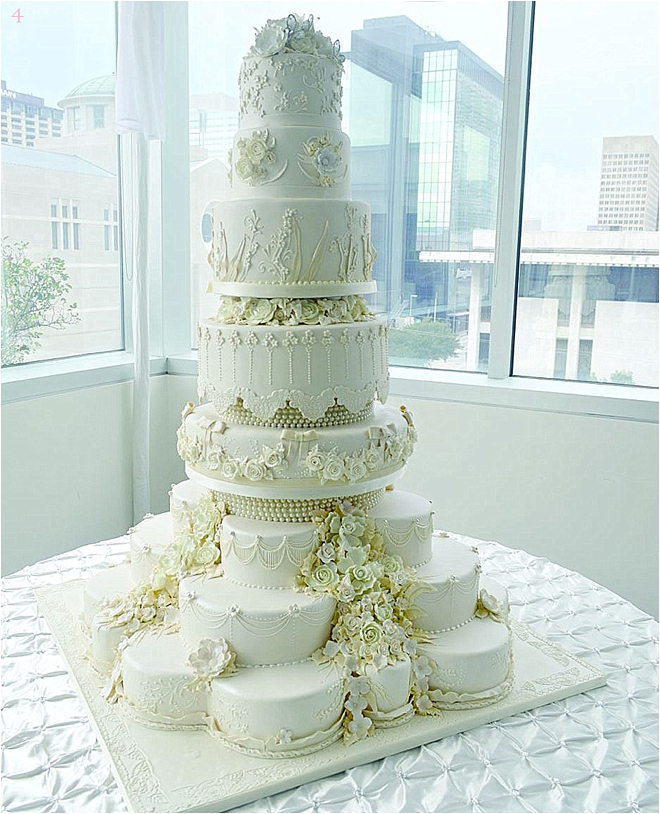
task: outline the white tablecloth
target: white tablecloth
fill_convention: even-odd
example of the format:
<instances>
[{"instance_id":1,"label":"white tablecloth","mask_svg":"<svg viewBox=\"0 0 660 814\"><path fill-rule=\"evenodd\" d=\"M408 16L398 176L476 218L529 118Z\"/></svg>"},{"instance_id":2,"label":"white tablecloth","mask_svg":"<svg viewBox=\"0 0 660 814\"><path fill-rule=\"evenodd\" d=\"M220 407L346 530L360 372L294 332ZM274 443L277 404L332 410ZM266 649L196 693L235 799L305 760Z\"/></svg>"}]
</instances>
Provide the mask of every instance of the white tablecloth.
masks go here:
<instances>
[{"instance_id":1,"label":"white tablecloth","mask_svg":"<svg viewBox=\"0 0 660 814\"><path fill-rule=\"evenodd\" d=\"M653 619L607 589L546 560L495 544L460 538L479 547L485 573L497 577L510 591L513 615L544 636L608 672L607 686L333 776L246 806L241 811L278 812L527 812L658 811L657 732L657 660L658 626ZM92 575L104 567L124 561L129 547L126 538L93 544L23 569L3 581L3 756L2 775L4 812L122 812L128 810L47 626L37 610L32 588Z\"/></svg>"}]
</instances>

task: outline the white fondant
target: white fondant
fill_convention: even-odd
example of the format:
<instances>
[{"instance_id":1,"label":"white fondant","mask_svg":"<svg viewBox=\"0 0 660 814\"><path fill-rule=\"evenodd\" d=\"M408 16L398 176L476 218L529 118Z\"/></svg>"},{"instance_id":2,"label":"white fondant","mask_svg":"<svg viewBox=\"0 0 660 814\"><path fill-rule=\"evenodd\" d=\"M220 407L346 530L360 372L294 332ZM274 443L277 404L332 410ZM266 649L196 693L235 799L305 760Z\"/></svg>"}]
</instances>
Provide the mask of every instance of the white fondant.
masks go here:
<instances>
[{"instance_id":1,"label":"white fondant","mask_svg":"<svg viewBox=\"0 0 660 814\"><path fill-rule=\"evenodd\" d=\"M401 557L404 563L412 567L420 567L428 563L432 555L432 535L433 531L432 516L432 505L430 501L418 495L400 490L388 490L378 504L368 512L375 521L376 527L383 537L385 549L388 554Z\"/></svg>"},{"instance_id":2,"label":"white fondant","mask_svg":"<svg viewBox=\"0 0 660 814\"><path fill-rule=\"evenodd\" d=\"M270 57L248 56L243 60L239 77L241 127L246 128L285 125L310 125L340 129L341 111L341 77L343 69L338 61L330 57L299 53L281 53Z\"/></svg>"},{"instance_id":3,"label":"white fondant","mask_svg":"<svg viewBox=\"0 0 660 814\"><path fill-rule=\"evenodd\" d=\"M431 631L440 631L459 626L473 617L476 605L479 586L479 559L477 554L463 544L448 538L435 538L432 558L429 563L417 570L418 577L423 581L425 589L417 593L413 602L415 609L414 623L416 627Z\"/></svg>"},{"instance_id":4,"label":"white fondant","mask_svg":"<svg viewBox=\"0 0 660 814\"><path fill-rule=\"evenodd\" d=\"M147 581L151 576L155 565L164 548L173 541L173 520L172 515L168 512L147 517L136 526L130 533L130 571L133 582L137 584Z\"/></svg>"},{"instance_id":5,"label":"white fondant","mask_svg":"<svg viewBox=\"0 0 660 814\"><path fill-rule=\"evenodd\" d=\"M299 661L307 658L327 641L335 608L335 601L328 594L315 598L287 589L272 591L238 585L220 577L210 579L202 576L186 577L181 581L179 595L181 633L191 650L197 647L201 639L225 638L236 655L236 663L241 665L274 664Z\"/></svg>"},{"instance_id":6,"label":"white fondant","mask_svg":"<svg viewBox=\"0 0 660 814\"><path fill-rule=\"evenodd\" d=\"M212 404L205 404L195 408L184 419L179 435L178 452L192 470L215 480L213 489L261 496L258 490L267 485L265 496L287 496L294 490L304 490L304 497L323 496L323 488L349 485L356 493L380 488L377 483L403 467L412 451L416 434L399 410L375 403L373 418L335 427L322 427L312 430L296 430L229 424L221 420ZM247 487L248 491L239 492L237 487Z\"/></svg>"},{"instance_id":7,"label":"white fondant","mask_svg":"<svg viewBox=\"0 0 660 814\"><path fill-rule=\"evenodd\" d=\"M371 289L372 269L377 255L371 243L370 211L368 204L349 200L246 198L215 203L212 208L212 248L209 258L213 273L213 292L236 296L273 297L284 296L313 297L363 293Z\"/></svg>"},{"instance_id":8,"label":"white fondant","mask_svg":"<svg viewBox=\"0 0 660 814\"><path fill-rule=\"evenodd\" d=\"M218 729L226 736L239 743L253 744L256 739L262 741L264 751L280 752L288 745L295 747L295 742L331 728L340 719L344 698L343 679L337 668L330 665L318 665L309 660L296 664L240 669L237 675L218 678L212 684L208 705L209 715L216 721Z\"/></svg>"},{"instance_id":9,"label":"white fondant","mask_svg":"<svg viewBox=\"0 0 660 814\"><path fill-rule=\"evenodd\" d=\"M431 636L431 643L420 645L419 651L435 663L436 667L429 678L430 688L461 695L487 692L505 682L510 670L511 635L508 625L488 616L483 618L476 617L458 629ZM506 591L491 579L483 578L483 584L489 591L506 602Z\"/></svg>"},{"instance_id":10,"label":"white fondant","mask_svg":"<svg viewBox=\"0 0 660 814\"><path fill-rule=\"evenodd\" d=\"M206 693L203 689L190 687L190 683L194 677L193 670L187 664L189 649L178 633L164 633L159 630L147 630L132 637L122 652L123 696L137 716L152 724L186 726L203 724L206 712Z\"/></svg>"},{"instance_id":11,"label":"white fondant","mask_svg":"<svg viewBox=\"0 0 660 814\"><path fill-rule=\"evenodd\" d=\"M109 625L96 614L91 620L90 626L91 634L91 653L94 666L102 673L109 673L113 666L117 655L117 647L126 634L126 625Z\"/></svg>"},{"instance_id":12,"label":"white fondant","mask_svg":"<svg viewBox=\"0 0 660 814\"><path fill-rule=\"evenodd\" d=\"M410 693L411 673L411 665L409 659L405 658L383 668L377 669L372 666L367 667L366 674L370 681L375 698L375 708L365 713L373 718L376 723L379 719L389 720L388 716L393 712L403 714L408 711L408 702Z\"/></svg>"},{"instance_id":13,"label":"white fondant","mask_svg":"<svg viewBox=\"0 0 660 814\"><path fill-rule=\"evenodd\" d=\"M318 543L317 527L312 523L273 523L245 518L234 515L224 517L221 548L224 577L240 584L270 588L293 587L302 562Z\"/></svg>"},{"instance_id":14,"label":"white fondant","mask_svg":"<svg viewBox=\"0 0 660 814\"><path fill-rule=\"evenodd\" d=\"M278 197L339 199L350 197L350 144L348 136L337 129L305 126L278 126L269 128L241 129L235 134L232 151L232 187L236 197L255 198L261 197L274 198ZM320 141L326 141L335 147L339 157L338 166L326 179L313 171L317 163L314 159L313 148ZM245 172L243 168L250 165L249 148L250 137L254 137L271 148L264 151L273 156L273 160L264 160L259 152L258 172Z\"/></svg>"},{"instance_id":15,"label":"white fondant","mask_svg":"<svg viewBox=\"0 0 660 814\"><path fill-rule=\"evenodd\" d=\"M198 384L200 399L210 399L220 413L241 398L245 407L264 420L271 418L277 410L289 406L296 407L310 420L320 419L336 402L354 413L362 411L377 397L385 403L389 389L389 371L387 361L387 326L383 317L362 322L330 325L275 326L225 325L210 319L202 321L199 342L199 367Z\"/></svg>"}]
</instances>

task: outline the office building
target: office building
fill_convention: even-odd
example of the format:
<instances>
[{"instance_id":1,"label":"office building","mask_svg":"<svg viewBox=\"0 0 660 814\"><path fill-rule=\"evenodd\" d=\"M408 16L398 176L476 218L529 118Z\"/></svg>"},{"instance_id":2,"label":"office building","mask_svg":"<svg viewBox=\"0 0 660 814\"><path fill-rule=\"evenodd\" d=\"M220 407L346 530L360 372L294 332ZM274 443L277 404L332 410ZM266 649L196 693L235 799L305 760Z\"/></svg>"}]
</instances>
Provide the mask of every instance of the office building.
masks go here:
<instances>
[{"instance_id":1,"label":"office building","mask_svg":"<svg viewBox=\"0 0 660 814\"><path fill-rule=\"evenodd\" d=\"M658 144L654 136L624 136L620 137L604 137L603 144L600 189L598 208L598 229L617 231L654 231L658 229Z\"/></svg>"},{"instance_id":2,"label":"office building","mask_svg":"<svg viewBox=\"0 0 660 814\"><path fill-rule=\"evenodd\" d=\"M46 106L44 98L8 89L5 80L1 80L2 105L1 116L1 143L14 146L33 147L36 139L40 137L58 138L62 135L63 111L58 109Z\"/></svg>"},{"instance_id":3,"label":"office building","mask_svg":"<svg viewBox=\"0 0 660 814\"><path fill-rule=\"evenodd\" d=\"M196 154L202 159L207 157L220 159L223 163L228 164L228 153L232 146L234 135L238 129L239 125L238 100L223 93L216 93L191 95L190 99L189 120L189 133L191 152L191 157Z\"/></svg>"},{"instance_id":4,"label":"office building","mask_svg":"<svg viewBox=\"0 0 660 814\"><path fill-rule=\"evenodd\" d=\"M503 87L503 77L460 42L446 40L421 28L405 16L366 20L363 29L352 32L348 99L349 131L352 140L353 196L371 203L373 214L374 242L380 249L374 272L383 292L378 307L394 315L404 312L427 314L432 310L445 316L455 300L455 279L450 278L447 266L419 262L419 252L470 250L473 230L494 228L496 214Z\"/></svg>"}]
</instances>

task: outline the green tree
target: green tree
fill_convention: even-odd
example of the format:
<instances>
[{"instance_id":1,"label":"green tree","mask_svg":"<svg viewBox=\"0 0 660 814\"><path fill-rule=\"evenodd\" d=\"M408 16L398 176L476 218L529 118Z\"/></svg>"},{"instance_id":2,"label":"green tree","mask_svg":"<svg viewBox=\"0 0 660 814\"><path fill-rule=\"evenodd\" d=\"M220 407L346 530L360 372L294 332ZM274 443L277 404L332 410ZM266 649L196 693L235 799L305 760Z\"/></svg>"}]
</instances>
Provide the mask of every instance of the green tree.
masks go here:
<instances>
[{"instance_id":1,"label":"green tree","mask_svg":"<svg viewBox=\"0 0 660 814\"><path fill-rule=\"evenodd\" d=\"M445 360L455 355L459 345L459 340L447 323L434 321L427 319L421 319L403 328L391 328L389 332L389 352L391 357L419 361L427 365L432 361L441 359Z\"/></svg>"},{"instance_id":2,"label":"green tree","mask_svg":"<svg viewBox=\"0 0 660 814\"><path fill-rule=\"evenodd\" d=\"M19 363L41 346L41 338L45 328L62 329L66 326L78 322L80 318L76 303L66 303L71 287L63 258L45 257L38 265L26 256L27 242L11 242L3 237L2 250L3 263L2 286L2 320L1 345L3 366Z\"/></svg>"}]
</instances>

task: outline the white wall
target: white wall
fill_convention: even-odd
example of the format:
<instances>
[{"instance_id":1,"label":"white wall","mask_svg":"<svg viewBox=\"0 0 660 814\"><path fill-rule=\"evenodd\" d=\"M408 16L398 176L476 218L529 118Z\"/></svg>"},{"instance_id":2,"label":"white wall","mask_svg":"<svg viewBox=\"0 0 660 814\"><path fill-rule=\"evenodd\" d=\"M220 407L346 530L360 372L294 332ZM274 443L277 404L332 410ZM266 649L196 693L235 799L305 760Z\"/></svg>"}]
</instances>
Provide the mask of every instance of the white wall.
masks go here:
<instances>
[{"instance_id":1,"label":"white wall","mask_svg":"<svg viewBox=\"0 0 660 814\"><path fill-rule=\"evenodd\" d=\"M493 540L546 557L602 583L656 617L658 598L658 425L639 422L478 405L394 398L391 403L405 401L415 417L421 441L401 485L435 501L435 527ZM3 437L3 573L10 573L27 563L93 541L120 535L132 523L130 475L130 385L122 384L6 405L2 409ZM167 510L169 485L186 477L176 453L175 433L185 401L197 399L194 377L164 376L152 379L152 512Z\"/></svg>"}]
</instances>

